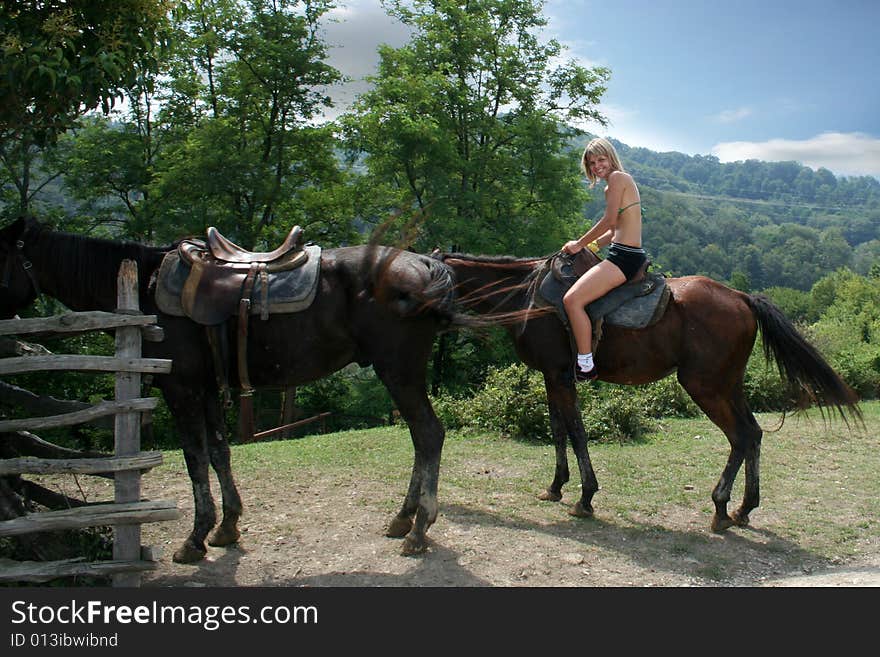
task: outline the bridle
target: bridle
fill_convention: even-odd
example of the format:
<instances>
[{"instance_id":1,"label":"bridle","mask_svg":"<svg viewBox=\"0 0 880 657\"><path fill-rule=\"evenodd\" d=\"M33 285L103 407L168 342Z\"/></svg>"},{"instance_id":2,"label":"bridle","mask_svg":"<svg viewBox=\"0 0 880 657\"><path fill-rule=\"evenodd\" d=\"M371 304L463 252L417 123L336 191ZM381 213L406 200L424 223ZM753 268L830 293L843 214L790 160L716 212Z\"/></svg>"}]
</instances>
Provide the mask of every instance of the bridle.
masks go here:
<instances>
[{"instance_id":1,"label":"bridle","mask_svg":"<svg viewBox=\"0 0 880 657\"><path fill-rule=\"evenodd\" d=\"M39 297L41 292L33 267L32 262L24 255L24 238L27 228L20 238L15 241L13 249L8 244L3 243L0 248L6 255L5 263L0 281L0 287L5 288L9 287L14 264L18 262L30 281L35 297Z\"/></svg>"}]
</instances>

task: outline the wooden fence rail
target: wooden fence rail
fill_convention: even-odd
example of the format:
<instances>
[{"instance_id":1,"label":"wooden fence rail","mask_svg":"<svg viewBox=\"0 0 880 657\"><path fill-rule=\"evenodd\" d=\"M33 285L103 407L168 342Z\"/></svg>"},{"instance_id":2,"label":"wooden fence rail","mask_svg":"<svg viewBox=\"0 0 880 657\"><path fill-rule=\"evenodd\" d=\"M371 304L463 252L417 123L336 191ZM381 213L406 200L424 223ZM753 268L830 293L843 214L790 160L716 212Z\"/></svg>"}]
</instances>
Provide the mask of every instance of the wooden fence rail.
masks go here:
<instances>
[{"instance_id":1,"label":"wooden fence rail","mask_svg":"<svg viewBox=\"0 0 880 657\"><path fill-rule=\"evenodd\" d=\"M180 516L176 503L164 501L144 501L140 500L141 474L162 463L161 453L140 451L140 413L157 407L156 398L140 398L141 374L168 373L172 367L171 360L141 358L141 340L162 340L162 328L155 326L156 316L139 315L136 262L124 261L117 276L119 313L94 312L70 313L48 318L0 320L0 335L30 335L75 334L89 331L116 329L116 356L34 355L0 359L0 375L37 371L77 370L116 373L115 400L101 402L89 408L48 417L0 421L0 433L73 425L114 414L115 456L101 458L53 459L26 457L0 460L0 476L24 474L64 474L113 475L115 481L114 502L83 505L72 509L35 513L0 522L0 537L96 526L112 525L114 529L113 560L88 563L76 558L50 562L16 562L0 559L0 582L24 581L39 582L72 575L112 575L114 586L140 586L141 572L155 568L151 550L141 546L141 523L174 520Z\"/></svg>"}]
</instances>

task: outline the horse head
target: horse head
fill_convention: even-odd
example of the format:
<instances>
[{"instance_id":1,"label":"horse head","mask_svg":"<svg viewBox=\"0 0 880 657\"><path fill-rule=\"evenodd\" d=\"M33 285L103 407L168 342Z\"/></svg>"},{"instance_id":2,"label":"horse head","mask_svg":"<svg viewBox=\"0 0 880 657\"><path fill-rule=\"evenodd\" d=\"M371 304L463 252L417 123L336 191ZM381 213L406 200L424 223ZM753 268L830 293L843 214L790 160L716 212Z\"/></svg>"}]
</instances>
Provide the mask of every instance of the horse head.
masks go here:
<instances>
[{"instance_id":1,"label":"horse head","mask_svg":"<svg viewBox=\"0 0 880 657\"><path fill-rule=\"evenodd\" d=\"M31 217L20 217L0 230L0 318L6 319L14 317L20 310L28 306L36 299L40 292L32 266L24 251L26 234L39 223Z\"/></svg>"}]
</instances>

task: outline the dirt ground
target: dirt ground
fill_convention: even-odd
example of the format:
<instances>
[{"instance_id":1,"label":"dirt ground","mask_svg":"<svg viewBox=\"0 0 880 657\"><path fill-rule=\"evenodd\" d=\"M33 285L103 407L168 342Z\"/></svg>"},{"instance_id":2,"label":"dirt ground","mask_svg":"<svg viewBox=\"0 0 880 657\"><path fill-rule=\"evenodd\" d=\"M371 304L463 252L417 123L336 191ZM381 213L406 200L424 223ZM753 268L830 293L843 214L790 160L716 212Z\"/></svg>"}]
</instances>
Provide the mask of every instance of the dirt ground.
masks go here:
<instances>
[{"instance_id":1,"label":"dirt ground","mask_svg":"<svg viewBox=\"0 0 880 657\"><path fill-rule=\"evenodd\" d=\"M400 556L401 541L385 537L383 532L399 501L397 490L356 479L328 482L304 480L288 488L270 480L247 482L241 541L230 548L210 548L206 559L194 565L175 564L170 557L191 528L192 504L188 479L182 471L145 478L145 496L155 499L176 499L183 516L177 521L144 525L144 544L160 548L158 568L144 575L144 587L259 586L308 586L561 587L830 586L859 587L880 585L880 546L862 546L855 560L830 564L762 526L760 508L753 516L754 527L735 528L720 536L708 531L709 518L696 502L691 508L669 507L660 515L647 518L617 518L597 505L595 519L575 519L566 513L576 494L572 489L561 503L521 501L522 492L499 493L481 501L457 499L454 489L441 498L441 513L429 532L430 549L420 557ZM506 513L515 498L517 512Z\"/></svg>"}]
</instances>

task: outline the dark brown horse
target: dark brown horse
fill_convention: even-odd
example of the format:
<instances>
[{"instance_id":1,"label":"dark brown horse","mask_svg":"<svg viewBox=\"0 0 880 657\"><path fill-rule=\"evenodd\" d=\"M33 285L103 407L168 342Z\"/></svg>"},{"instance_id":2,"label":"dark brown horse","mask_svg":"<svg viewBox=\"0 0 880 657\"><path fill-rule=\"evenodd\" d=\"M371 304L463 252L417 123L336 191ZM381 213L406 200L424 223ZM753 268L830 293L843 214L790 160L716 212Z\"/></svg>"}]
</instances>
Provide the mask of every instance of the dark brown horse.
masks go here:
<instances>
[{"instance_id":1,"label":"dark brown horse","mask_svg":"<svg viewBox=\"0 0 880 657\"><path fill-rule=\"evenodd\" d=\"M295 386L321 378L353 362L373 366L409 426L415 453L410 483L401 510L391 522L386 534L404 538L404 554L424 552L427 528L436 520L439 465L445 433L428 400L425 381L427 364L436 332L445 326L472 321L453 312L453 290L449 270L434 259L390 248L367 245L323 250L318 291L312 305L302 312L252 320L248 343L250 374L254 386ZM175 562L194 562L206 555L205 540L217 521L208 478L209 463L214 469L221 485L223 518L210 540L212 546L226 546L238 540L242 504L233 477L211 352L203 328L188 319L166 315L157 309L150 281L168 250L54 231L36 221L19 219L0 231L0 316L7 318L29 305L40 292L55 298L73 310L115 310L117 270L126 258L138 263L141 310L157 316L165 337L161 343L144 342L144 356L173 359L172 372L155 378L173 417L182 445L195 499L194 529L174 555ZM231 353L230 366L235 381L235 353Z\"/></svg>"},{"instance_id":2,"label":"dark brown horse","mask_svg":"<svg viewBox=\"0 0 880 657\"><path fill-rule=\"evenodd\" d=\"M715 531L749 523L749 513L759 504L759 466L762 431L749 407L743 389L744 373L760 327L766 359L775 360L780 372L805 403L816 403L836 409L846 419L846 411L860 420L857 396L768 299L736 291L703 276L667 279L672 294L666 312L658 322L644 329L626 329L606 324L595 355L600 380L629 386L653 382L677 371L678 381L707 416L724 432L731 446L728 461L711 495L716 509L710 527ZM569 479L565 437L569 437L580 468L583 494L571 513L588 518L593 512L591 501L599 486L588 454L586 437L577 402L570 337L558 314L545 308L526 321L510 323L507 328L523 363L543 373L556 452L555 478L540 498L557 502L562 496L562 487ZM476 256L455 253L434 255L454 270L460 302L477 313L519 313L531 306L535 278L547 260ZM740 508L729 515L727 509L733 482L744 460L746 477L744 497Z\"/></svg>"}]
</instances>

